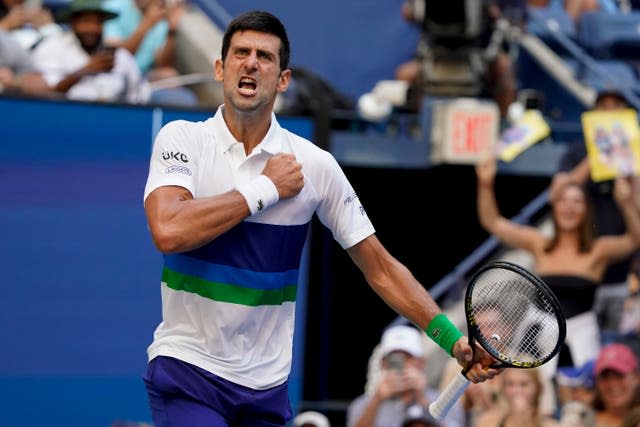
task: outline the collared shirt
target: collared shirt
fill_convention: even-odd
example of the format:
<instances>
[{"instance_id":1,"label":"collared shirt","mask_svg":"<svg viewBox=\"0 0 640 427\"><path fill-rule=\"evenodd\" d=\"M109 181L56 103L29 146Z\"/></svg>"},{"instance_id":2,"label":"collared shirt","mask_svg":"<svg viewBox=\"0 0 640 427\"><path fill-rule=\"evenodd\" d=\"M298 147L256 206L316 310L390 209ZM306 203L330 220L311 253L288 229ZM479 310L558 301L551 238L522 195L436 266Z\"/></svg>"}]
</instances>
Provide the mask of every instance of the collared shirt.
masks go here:
<instances>
[{"instance_id":1,"label":"collared shirt","mask_svg":"<svg viewBox=\"0 0 640 427\"><path fill-rule=\"evenodd\" d=\"M284 383L290 373L299 267L309 224L314 214L331 230L336 241L344 248L350 247L374 233L374 229L352 187L333 156L312 143L280 127L273 113L270 127L262 142L247 156L242 145L227 129L221 106L213 117L203 122L174 121L164 126L155 140L144 198L160 186L174 185L184 187L196 198L212 196L227 192L259 175L270 157L280 152L293 153L302 165L305 187L294 197L283 200L252 216L201 248L184 253L165 255L162 281L163 319L148 350L149 359L162 355L178 358L241 385L256 389L267 389Z\"/></svg>"}]
</instances>

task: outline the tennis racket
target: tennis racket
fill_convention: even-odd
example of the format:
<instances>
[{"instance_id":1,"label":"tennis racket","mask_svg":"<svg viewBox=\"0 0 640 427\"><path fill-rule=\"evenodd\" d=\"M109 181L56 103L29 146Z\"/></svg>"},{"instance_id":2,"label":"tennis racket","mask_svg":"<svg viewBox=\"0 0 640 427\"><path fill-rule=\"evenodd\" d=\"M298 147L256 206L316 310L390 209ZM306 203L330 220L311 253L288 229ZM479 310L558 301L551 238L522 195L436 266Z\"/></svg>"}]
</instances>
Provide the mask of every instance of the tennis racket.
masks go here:
<instances>
[{"instance_id":1,"label":"tennis racket","mask_svg":"<svg viewBox=\"0 0 640 427\"><path fill-rule=\"evenodd\" d=\"M477 343L497 361L491 367L535 368L547 362L557 354L565 340L566 332L566 322L564 314L557 299L549 287L538 277L520 266L508 262L496 261L481 267L472 277L465 292L464 306L468 331L469 343L474 351ZM469 368L464 368L447 386L429 408L431 415L441 422L450 409L462 395L469 384L466 374Z\"/></svg>"}]
</instances>

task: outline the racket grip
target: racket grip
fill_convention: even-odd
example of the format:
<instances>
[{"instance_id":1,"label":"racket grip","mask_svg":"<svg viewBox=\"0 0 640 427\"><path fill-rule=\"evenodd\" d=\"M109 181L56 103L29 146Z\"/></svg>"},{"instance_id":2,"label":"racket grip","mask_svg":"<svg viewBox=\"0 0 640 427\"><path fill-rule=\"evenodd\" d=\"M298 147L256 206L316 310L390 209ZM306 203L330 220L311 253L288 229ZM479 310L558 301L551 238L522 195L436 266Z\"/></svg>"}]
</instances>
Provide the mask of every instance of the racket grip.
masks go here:
<instances>
[{"instance_id":1,"label":"racket grip","mask_svg":"<svg viewBox=\"0 0 640 427\"><path fill-rule=\"evenodd\" d=\"M447 386L434 402L430 403L429 410L430 414L438 421L443 421L451 408L462 395L470 382L462 373L456 376Z\"/></svg>"}]
</instances>

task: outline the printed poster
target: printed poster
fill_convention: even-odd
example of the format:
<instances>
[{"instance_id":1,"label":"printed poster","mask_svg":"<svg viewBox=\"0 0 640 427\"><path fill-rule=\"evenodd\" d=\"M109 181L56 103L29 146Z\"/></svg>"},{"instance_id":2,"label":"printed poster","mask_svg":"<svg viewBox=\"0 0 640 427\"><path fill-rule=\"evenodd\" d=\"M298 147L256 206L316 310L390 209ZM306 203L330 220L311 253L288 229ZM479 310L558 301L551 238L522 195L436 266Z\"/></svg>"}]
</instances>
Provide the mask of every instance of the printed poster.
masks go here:
<instances>
[{"instance_id":1,"label":"printed poster","mask_svg":"<svg viewBox=\"0 0 640 427\"><path fill-rule=\"evenodd\" d=\"M598 182L613 179L619 176L640 175L640 134L637 113L634 109L626 109L622 110L602 111L591 111L583 113L581 117L586 147L590 165L591 177L594 182Z\"/></svg>"},{"instance_id":2,"label":"printed poster","mask_svg":"<svg viewBox=\"0 0 640 427\"><path fill-rule=\"evenodd\" d=\"M551 131L549 126L541 114L539 110L526 110L514 125L504 130L496 147L498 158L505 162L509 162L537 142L549 136Z\"/></svg>"}]
</instances>

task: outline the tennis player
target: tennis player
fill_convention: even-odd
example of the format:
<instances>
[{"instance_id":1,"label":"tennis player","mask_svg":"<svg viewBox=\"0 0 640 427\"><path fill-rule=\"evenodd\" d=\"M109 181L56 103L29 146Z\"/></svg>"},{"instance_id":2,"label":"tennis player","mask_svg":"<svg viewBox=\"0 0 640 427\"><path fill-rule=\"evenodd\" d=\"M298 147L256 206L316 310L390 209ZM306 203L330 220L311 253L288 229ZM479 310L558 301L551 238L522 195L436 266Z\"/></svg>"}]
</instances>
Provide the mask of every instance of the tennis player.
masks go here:
<instances>
[{"instance_id":1,"label":"tennis player","mask_svg":"<svg viewBox=\"0 0 640 427\"><path fill-rule=\"evenodd\" d=\"M224 35L220 58L215 63L215 76L224 86L224 102L212 117L202 122L174 121L165 125L158 134L154 144L144 196L146 214L153 241L164 256L161 284L163 318L148 349L149 364L145 379L155 426L283 426L292 416L286 385L291 366L296 294L301 254L311 219L315 213L364 274L368 283L392 308L417 325L463 365L475 361L468 378L477 383L496 376L499 370L482 368L490 363L470 348L467 338L447 319L426 290L381 244L358 196L331 154L280 126L273 112L276 94L286 91L291 78L289 41L284 27L277 17L262 11L250 11L232 19Z\"/></svg>"}]
</instances>

